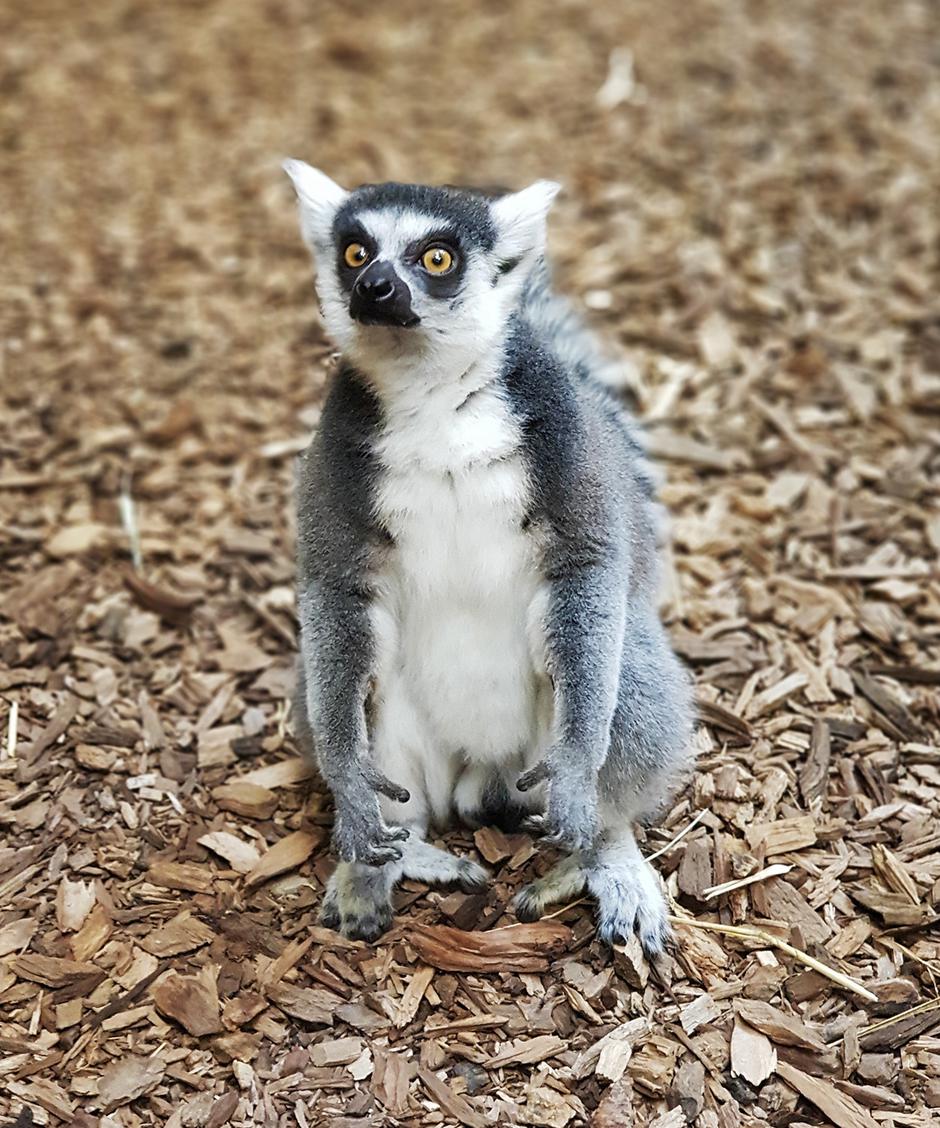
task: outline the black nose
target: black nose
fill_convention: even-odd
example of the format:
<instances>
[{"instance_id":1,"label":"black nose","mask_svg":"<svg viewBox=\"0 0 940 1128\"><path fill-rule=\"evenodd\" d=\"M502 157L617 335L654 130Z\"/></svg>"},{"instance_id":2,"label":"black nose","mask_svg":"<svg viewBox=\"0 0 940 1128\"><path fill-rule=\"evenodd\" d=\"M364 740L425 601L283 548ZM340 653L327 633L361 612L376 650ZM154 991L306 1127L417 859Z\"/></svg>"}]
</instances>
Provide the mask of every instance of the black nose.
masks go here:
<instances>
[{"instance_id":1,"label":"black nose","mask_svg":"<svg viewBox=\"0 0 940 1128\"><path fill-rule=\"evenodd\" d=\"M416 325L420 320L413 310L411 302L412 295L407 283L398 275L391 263L379 260L366 267L355 281L350 296L350 315L363 324L407 327Z\"/></svg>"},{"instance_id":2,"label":"black nose","mask_svg":"<svg viewBox=\"0 0 940 1128\"><path fill-rule=\"evenodd\" d=\"M393 297L395 292L395 281L386 272L379 272L363 275L357 282L355 288L366 300L379 303L387 301Z\"/></svg>"}]
</instances>

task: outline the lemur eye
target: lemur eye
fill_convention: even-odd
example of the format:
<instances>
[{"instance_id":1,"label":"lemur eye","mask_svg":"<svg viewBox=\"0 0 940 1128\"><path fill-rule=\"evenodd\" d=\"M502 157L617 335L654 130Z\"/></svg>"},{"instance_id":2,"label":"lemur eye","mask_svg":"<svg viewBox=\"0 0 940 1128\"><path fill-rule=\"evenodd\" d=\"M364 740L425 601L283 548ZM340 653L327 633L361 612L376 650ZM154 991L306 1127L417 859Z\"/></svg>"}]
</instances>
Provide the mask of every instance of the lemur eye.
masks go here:
<instances>
[{"instance_id":1,"label":"lemur eye","mask_svg":"<svg viewBox=\"0 0 940 1128\"><path fill-rule=\"evenodd\" d=\"M344 253L344 262L351 268L357 268L362 266L369 259L369 253L363 245L354 241L346 247Z\"/></svg>"},{"instance_id":2,"label":"lemur eye","mask_svg":"<svg viewBox=\"0 0 940 1128\"><path fill-rule=\"evenodd\" d=\"M454 263L453 255L443 247L431 247L423 255L421 261L425 270L434 275L440 275L448 272L452 267Z\"/></svg>"}]
</instances>

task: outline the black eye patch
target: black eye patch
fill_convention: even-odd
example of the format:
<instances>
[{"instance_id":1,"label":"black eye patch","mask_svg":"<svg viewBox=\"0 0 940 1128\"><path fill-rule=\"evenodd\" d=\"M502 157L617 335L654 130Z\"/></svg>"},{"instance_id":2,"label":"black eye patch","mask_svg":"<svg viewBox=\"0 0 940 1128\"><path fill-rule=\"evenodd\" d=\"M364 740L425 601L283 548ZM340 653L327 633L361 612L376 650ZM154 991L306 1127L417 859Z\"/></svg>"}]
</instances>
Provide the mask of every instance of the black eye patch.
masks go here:
<instances>
[{"instance_id":1,"label":"black eye patch","mask_svg":"<svg viewBox=\"0 0 940 1128\"><path fill-rule=\"evenodd\" d=\"M346 290L350 290L359 272L374 259L377 249L375 241L360 223L354 222L342 226L336 232L336 252L337 272L340 282ZM345 259L345 252L349 244L359 244L366 250L367 256L359 266L350 266Z\"/></svg>"},{"instance_id":2,"label":"black eye patch","mask_svg":"<svg viewBox=\"0 0 940 1128\"><path fill-rule=\"evenodd\" d=\"M451 228L442 228L409 244L404 251L405 262L411 267L408 277L431 297L445 299L453 298L459 291L466 268L466 258L456 231ZM454 265L446 273L434 274L422 267L422 258L428 251L439 247L445 249L453 258Z\"/></svg>"}]
</instances>

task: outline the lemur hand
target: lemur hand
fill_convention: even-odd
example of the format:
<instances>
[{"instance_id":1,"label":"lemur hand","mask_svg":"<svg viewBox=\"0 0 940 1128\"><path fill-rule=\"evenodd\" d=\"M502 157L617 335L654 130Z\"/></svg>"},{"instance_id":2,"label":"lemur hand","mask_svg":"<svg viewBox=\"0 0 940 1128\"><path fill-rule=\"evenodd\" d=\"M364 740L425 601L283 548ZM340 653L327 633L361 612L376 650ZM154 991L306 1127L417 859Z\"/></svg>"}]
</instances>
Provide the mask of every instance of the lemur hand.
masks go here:
<instances>
[{"instance_id":1,"label":"lemur hand","mask_svg":"<svg viewBox=\"0 0 940 1128\"><path fill-rule=\"evenodd\" d=\"M389 781L374 768L368 768L335 793L336 810L333 837L335 850L341 860L378 866L401 858L402 852L397 843L408 838L408 829L401 827L388 827L381 816L377 792L381 792L399 801L408 801L408 792Z\"/></svg>"},{"instance_id":2,"label":"lemur hand","mask_svg":"<svg viewBox=\"0 0 940 1128\"><path fill-rule=\"evenodd\" d=\"M549 781L547 809L542 824L547 842L572 851L589 850L595 844L599 831L596 780L594 776L570 765L570 753L556 750L518 778L517 789L526 791L545 780Z\"/></svg>"}]
</instances>

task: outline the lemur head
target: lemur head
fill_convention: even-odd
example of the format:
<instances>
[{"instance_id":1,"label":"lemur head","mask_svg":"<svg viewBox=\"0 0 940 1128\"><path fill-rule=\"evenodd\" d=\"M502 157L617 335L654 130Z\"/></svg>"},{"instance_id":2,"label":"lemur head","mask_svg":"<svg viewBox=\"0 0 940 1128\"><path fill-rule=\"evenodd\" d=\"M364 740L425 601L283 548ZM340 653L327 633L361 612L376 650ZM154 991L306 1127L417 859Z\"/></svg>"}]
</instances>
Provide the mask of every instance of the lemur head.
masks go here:
<instances>
[{"instance_id":1,"label":"lemur head","mask_svg":"<svg viewBox=\"0 0 940 1128\"><path fill-rule=\"evenodd\" d=\"M298 195L302 235L313 254L317 269L317 288L327 330L340 350L356 363L375 368L391 357L403 360L423 355L452 356L458 365L483 353L499 338L527 278L544 253L547 213L560 186L542 180L521 191L492 198L473 191L393 183L367 185L348 192L323 173L300 161L289 160L284 165Z\"/></svg>"}]
</instances>

